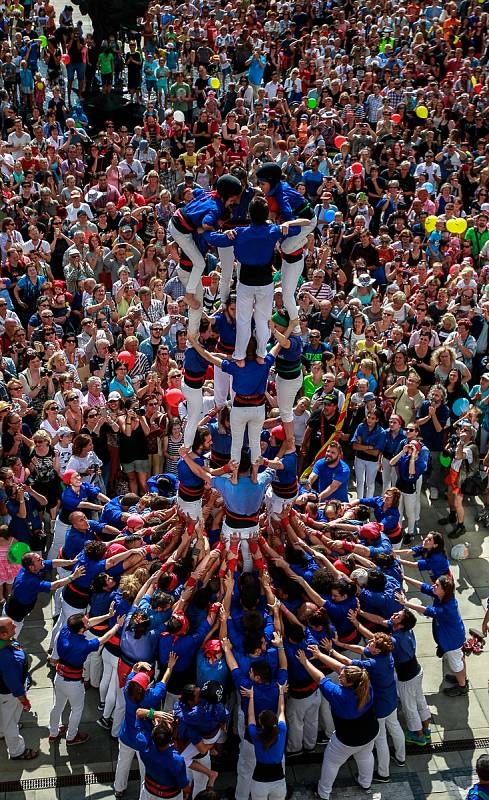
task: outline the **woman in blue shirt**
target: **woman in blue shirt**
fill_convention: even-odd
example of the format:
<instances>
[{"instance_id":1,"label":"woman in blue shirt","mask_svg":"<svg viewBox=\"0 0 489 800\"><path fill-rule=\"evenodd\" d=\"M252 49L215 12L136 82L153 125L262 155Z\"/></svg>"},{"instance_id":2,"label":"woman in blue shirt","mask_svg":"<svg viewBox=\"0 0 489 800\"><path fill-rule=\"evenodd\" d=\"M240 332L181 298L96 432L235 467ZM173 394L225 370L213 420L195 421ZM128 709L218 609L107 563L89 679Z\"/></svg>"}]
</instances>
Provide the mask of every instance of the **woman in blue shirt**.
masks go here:
<instances>
[{"instance_id":1,"label":"woman in blue shirt","mask_svg":"<svg viewBox=\"0 0 489 800\"><path fill-rule=\"evenodd\" d=\"M437 654L445 658L449 668L453 674L446 674L445 679L453 685L443 690L446 695L451 696L468 695L468 683L466 677L465 658L462 649L465 639L465 627L458 609L453 579L446 575L442 575L431 585L410 578L405 578L406 582L414 586L423 593L433 598L433 605L425 606L419 603L408 602L404 595L398 594L397 598L402 605L432 619L432 633L437 646Z\"/></svg>"},{"instance_id":2,"label":"woman in blue shirt","mask_svg":"<svg viewBox=\"0 0 489 800\"><path fill-rule=\"evenodd\" d=\"M339 674L339 685L324 676L322 672L314 666L303 651L299 651L296 656L314 680L318 682L321 694L329 701L335 726L335 731L330 740L324 754L317 794L320 800L329 800L333 785L340 768L353 755L358 768L358 784L365 789L369 789L373 778L374 764L373 748L379 729L373 705L373 695L367 671L359 666L341 666L334 658L321 654L321 662Z\"/></svg>"},{"instance_id":3,"label":"woman in blue shirt","mask_svg":"<svg viewBox=\"0 0 489 800\"><path fill-rule=\"evenodd\" d=\"M400 491L396 488L388 488L382 496L369 497L360 499L354 505L364 505L373 509L376 521L383 525L383 531L389 539L394 549L402 541L402 532L400 522L399 501L400 503Z\"/></svg>"},{"instance_id":4,"label":"woman in blue shirt","mask_svg":"<svg viewBox=\"0 0 489 800\"><path fill-rule=\"evenodd\" d=\"M386 433L379 423L380 415L377 409L367 412L366 421L359 424L352 438L352 446L355 452L355 469L358 497L374 497L375 481L379 465L379 457L384 448Z\"/></svg>"},{"instance_id":5,"label":"woman in blue shirt","mask_svg":"<svg viewBox=\"0 0 489 800\"><path fill-rule=\"evenodd\" d=\"M428 572L431 580L434 581L442 575L450 575L450 567L445 548L442 533L431 531L426 535L421 546L417 546L407 549L397 551L398 555L411 554L420 560L416 562L400 559L400 563L404 566L413 569L417 568L420 572L424 571Z\"/></svg>"},{"instance_id":6,"label":"woman in blue shirt","mask_svg":"<svg viewBox=\"0 0 489 800\"><path fill-rule=\"evenodd\" d=\"M256 762L251 781L250 790L252 800L285 800L287 790L284 772L284 757L287 729L285 718L285 706L284 695L286 688L286 684L279 684L279 700L277 714L270 710L265 710L260 713L257 726L254 708L254 696L253 685L250 689L242 688L242 694L249 698L248 715L248 732L254 747Z\"/></svg>"}]
</instances>

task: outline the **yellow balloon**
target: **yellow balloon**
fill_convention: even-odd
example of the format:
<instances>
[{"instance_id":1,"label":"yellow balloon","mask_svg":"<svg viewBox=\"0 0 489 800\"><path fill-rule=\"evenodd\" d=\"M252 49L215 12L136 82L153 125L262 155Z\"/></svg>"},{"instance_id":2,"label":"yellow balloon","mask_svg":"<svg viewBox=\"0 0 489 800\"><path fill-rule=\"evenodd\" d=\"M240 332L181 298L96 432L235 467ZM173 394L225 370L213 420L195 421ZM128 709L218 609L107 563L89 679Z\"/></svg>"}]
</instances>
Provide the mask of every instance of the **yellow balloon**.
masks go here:
<instances>
[{"instance_id":1,"label":"yellow balloon","mask_svg":"<svg viewBox=\"0 0 489 800\"><path fill-rule=\"evenodd\" d=\"M477 80L474 75L473 77L472 75L471 80L472 86L474 86L477 84Z\"/></svg>"},{"instance_id":2,"label":"yellow balloon","mask_svg":"<svg viewBox=\"0 0 489 800\"><path fill-rule=\"evenodd\" d=\"M459 234L464 234L467 229L467 222L464 218L460 218L456 220L457 228L456 232Z\"/></svg>"},{"instance_id":3,"label":"yellow balloon","mask_svg":"<svg viewBox=\"0 0 489 800\"><path fill-rule=\"evenodd\" d=\"M211 87L216 90L220 88L220 82L218 78L212 78L210 82Z\"/></svg>"},{"instance_id":4,"label":"yellow balloon","mask_svg":"<svg viewBox=\"0 0 489 800\"><path fill-rule=\"evenodd\" d=\"M431 215L426 218L425 223L425 228L426 232L430 233L434 230L436 226L437 218L435 215Z\"/></svg>"},{"instance_id":5,"label":"yellow balloon","mask_svg":"<svg viewBox=\"0 0 489 800\"><path fill-rule=\"evenodd\" d=\"M416 115L421 119L427 119L429 114L428 110L426 106L421 105L416 108Z\"/></svg>"},{"instance_id":6,"label":"yellow balloon","mask_svg":"<svg viewBox=\"0 0 489 800\"><path fill-rule=\"evenodd\" d=\"M449 219L446 223L446 227L449 232L454 234L458 233L458 220L456 219Z\"/></svg>"}]
</instances>

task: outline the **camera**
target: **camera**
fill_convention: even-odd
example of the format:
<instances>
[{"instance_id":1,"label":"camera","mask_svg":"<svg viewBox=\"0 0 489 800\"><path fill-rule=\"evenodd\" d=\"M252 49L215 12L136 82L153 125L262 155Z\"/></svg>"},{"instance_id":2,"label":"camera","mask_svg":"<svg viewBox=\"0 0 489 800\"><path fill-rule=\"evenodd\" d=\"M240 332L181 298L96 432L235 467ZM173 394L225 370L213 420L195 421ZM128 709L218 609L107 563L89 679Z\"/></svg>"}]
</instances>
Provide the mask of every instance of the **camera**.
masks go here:
<instances>
[{"instance_id":1,"label":"camera","mask_svg":"<svg viewBox=\"0 0 489 800\"><path fill-rule=\"evenodd\" d=\"M144 408L137 408L136 410L136 414L141 417L145 415L145 413L146 413Z\"/></svg>"},{"instance_id":2,"label":"camera","mask_svg":"<svg viewBox=\"0 0 489 800\"><path fill-rule=\"evenodd\" d=\"M41 368L40 371L40 377L46 377L44 376L51 377L52 377L53 373L53 370L48 369L44 368Z\"/></svg>"}]
</instances>

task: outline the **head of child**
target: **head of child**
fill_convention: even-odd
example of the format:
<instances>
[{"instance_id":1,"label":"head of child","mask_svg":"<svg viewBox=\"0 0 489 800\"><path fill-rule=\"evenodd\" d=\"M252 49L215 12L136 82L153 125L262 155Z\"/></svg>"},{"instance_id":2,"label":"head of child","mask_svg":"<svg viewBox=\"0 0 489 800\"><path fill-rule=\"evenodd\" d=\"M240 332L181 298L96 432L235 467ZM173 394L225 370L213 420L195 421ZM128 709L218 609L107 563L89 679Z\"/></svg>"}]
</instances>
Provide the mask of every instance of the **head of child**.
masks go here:
<instances>
[{"instance_id":1,"label":"head of child","mask_svg":"<svg viewBox=\"0 0 489 800\"><path fill-rule=\"evenodd\" d=\"M479 779L479 783L485 784L489 784L489 755L484 753L479 756L476 763L476 769L477 775Z\"/></svg>"},{"instance_id":2,"label":"head of child","mask_svg":"<svg viewBox=\"0 0 489 800\"><path fill-rule=\"evenodd\" d=\"M5 540L9 538L10 534L8 525L2 525L4 524L0 525L0 539L4 539Z\"/></svg>"}]
</instances>

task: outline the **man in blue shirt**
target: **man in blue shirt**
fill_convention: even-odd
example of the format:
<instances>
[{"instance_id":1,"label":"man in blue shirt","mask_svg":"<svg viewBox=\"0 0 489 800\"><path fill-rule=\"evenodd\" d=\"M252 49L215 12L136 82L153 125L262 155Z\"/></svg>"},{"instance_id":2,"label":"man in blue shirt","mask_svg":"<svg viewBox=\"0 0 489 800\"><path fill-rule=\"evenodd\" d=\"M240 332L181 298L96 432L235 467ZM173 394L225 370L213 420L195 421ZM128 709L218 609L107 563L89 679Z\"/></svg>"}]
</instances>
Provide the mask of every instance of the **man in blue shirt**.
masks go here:
<instances>
[{"instance_id":1,"label":"man in blue shirt","mask_svg":"<svg viewBox=\"0 0 489 800\"><path fill-rule=\"evenodd\" d=\"M348 502L348 486L350 474L350 469L344 460L342 459L343 453L341 445L337 441L332 441L327 448L324 458L319 459L314 465L310 478L311 487L318 483L316 489L319 494L318 498L321 503L331 499L337 499L343 502Z\"/></svg>"},{"instance_id":2,"label":"man in blue shirt","mask_svg":"<svg viewBox=\"0 0 489 800\"><path fill-rule=\"evenodd\" d=\"M113 636L124 623L124 617L118 617L117 622L101 637L88 640L85 636L86 631L92 627L111 618L115 612L113 603L108 612L104 615L90 619L84 614L75 614L69 617L66 624L61 629L57 642L58 658L54 683L54 704L50 714L49 731L49 742L57 741L65 731L64 727L60 727L61 716L68 701L71 709L68 726L66 730L66 746L82 744L89 740L89 735L78 730L84 708L85 692L83 681L83 666L90 653L97 651Z\"/></svg>"},{"instance_id":3,"label":"man in blue shirt","mask_svg":"<svg viewBox=\"0 0 489 800\"><path fill-rule=\"evenodd\" d=\"M8 617L0 617L0 716L2 723L2 731L4 736L8 754L11 760L30 760L37 757L39 752L26 747L25 742L19 731L19 721L23 710L29 711L31 706L26 694L26 682L28 671L28 665L26 655L21 647L15 639L15 622Z\"/></svg>"},{"instance_id":4,"label":"man in blue shirt","mask_svg":"<svg viewBox=\"0 0 489 800\"><path fill-rule=\"evenodd\" d=\"M84 568L80 567L72 573L55 581L45 580L41 573L54 567L72 567L75 563L75 559L71 560L67 559L43 560L39 553L29 552L22 557L21 569L16 577L10 594L6 602L5 612L15 623L15 636L20 635L25 619L34 608L39 594L53 592L62 587L83 573Z\"/></svg>"}]
</instances>

